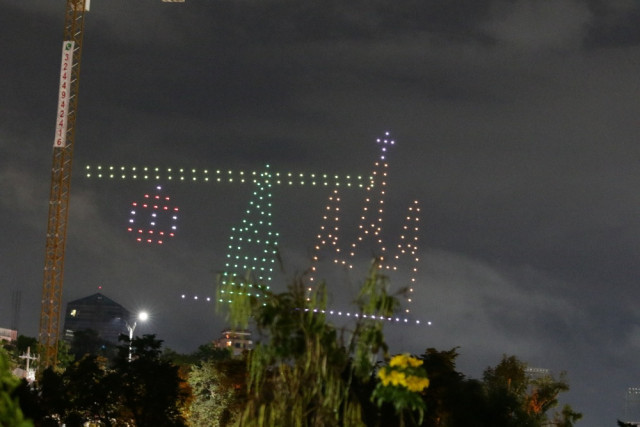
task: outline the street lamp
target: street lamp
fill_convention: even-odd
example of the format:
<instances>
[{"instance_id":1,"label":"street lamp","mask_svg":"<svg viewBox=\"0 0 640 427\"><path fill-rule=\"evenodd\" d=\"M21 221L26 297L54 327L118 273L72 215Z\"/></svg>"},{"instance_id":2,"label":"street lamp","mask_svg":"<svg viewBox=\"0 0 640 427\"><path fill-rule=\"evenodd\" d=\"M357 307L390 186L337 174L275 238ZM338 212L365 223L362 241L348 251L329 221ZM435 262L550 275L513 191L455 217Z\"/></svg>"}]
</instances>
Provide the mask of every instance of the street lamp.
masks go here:
<instances>
[{"instance_id":1,"label":"street lamp","mask_svg":"<svg viewBox=\"0 0 640 427\"><path fill-rule=\"evenodd\" d=\"M138 315L132 326L127 322L125 322L129 333L129 346L128 361L131 362L132 358L132 345L133 333L137 325L137 321L139 320L145 322L148 318L148 313L144 311L143 311L138 314Z\"/></svg>"}]
</instances>

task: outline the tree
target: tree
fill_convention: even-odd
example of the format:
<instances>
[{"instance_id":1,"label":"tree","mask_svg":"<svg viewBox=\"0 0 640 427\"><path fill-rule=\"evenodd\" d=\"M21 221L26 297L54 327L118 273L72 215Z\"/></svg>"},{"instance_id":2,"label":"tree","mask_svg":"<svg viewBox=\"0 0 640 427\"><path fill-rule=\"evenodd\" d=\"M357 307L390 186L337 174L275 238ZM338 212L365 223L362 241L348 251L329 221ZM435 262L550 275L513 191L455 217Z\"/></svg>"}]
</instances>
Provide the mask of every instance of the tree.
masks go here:
<instances>
[{"instance_id":1,"label":"tree","mask_svg":"<svg viewBox=\"0 0 640 427\"><path fill-rule=\"evenodd\" d=\"M22 335L18 335L16 342L16 348L18 352L22 353L26 353L28 348L30 348L32 352L37 350L38 344L38 340L34 337L30 337Z\"/></svg>"},{"instance_id":2,"label":"tree","mask_svg":"<svg viewBox=\"0 0 640 427\"><path fill-rule=\"evenodd\" d=\"M56 370L58 372L64 372L64 370L76 360L73 354L71 353L69 344L65 340L60 340L58 343L57 359Z\"/></svg>"},{"instance_id":3,"label":"tree","mask_svg":"<svg viewBox=\"0 0 640 427\"><path fill-rule=\"evenodd\" d=\"M13 393L18 386L20 381L11 374L8 355L4 350L0 348L0 426L30 427L34 426L30 421L26 420L20 407L18 400Z\"/></svg>"},{"instance_id":4,"label":"tree","mask_svg":"<svg viewBox=\"0 0 640 427\"><path fill-rule=\"evenodd\" d=\"M488 390L506 390L516 395L523 395L526 391L528 384L526 372L526 365L514 356L508 356L505 355L500 363L495 367L490 367L486 368L483 374L484 383Z\"/></svg>"},{"instance_id":5,"label":"tree","mask_svg":"<svg viewBox=\"0 0 640 427\"><path fill-rule=\"evenodd\" d=\"M133 421L136 426L182 426L186 425L181 412L182 406L187 397L181 386L182 382L177 366L168 361L160 359L162 340L157 340L154 335L144 335L140 338L136 337L131 341L132 360L129 362L129 352L128 337L123 337L128 344L119 347L119 354L116 360L115 370L108 375L106 380L112 390L118 394L120 412L119 417Z\"/></svg>"},{"instance_id":6,"label":"tree","mask_svg":"<svg viewBox=\"0 0 640 427\"><path fill-rule=\"evenodd\" d=\"M388 358L388 350L382 330L383 321L377 319L391 317L398 307L398 300L387 293L387 279L380 273L379 264L375 261L361 289L357 303L361 314L353 330L338 329L326 321L326 287L321 283L310 296L301 277L293 281L287 292L275 294L248 279L236 278L232 285L227 279L218 289L233 300L228 304L230 321L234 327L246 328L251 317L258 330L269 339L264 342L258 342L248 356L248 373L246 403L238 421L239 426L364 426L361 400L361 396L353 387L355 383L370 381L378 355ZM263 297L236 291L242 287L260 288Z\"/></svg>"},{"instance_id":7,"label":"tree","mask_svg":"<svg viewBox=\"0 0 640 427\"><path fill-rule=\"evenodd\" d=\"M558 381L549 375L534 379L527 376L526 365L514 356L504 356L498 366L486 368L482 380L469 379L456 370L457 349L439 351L429 347L422 356L430 381L430 385L423 395L427 409L424 422L420 425L427 427L499 427L520 426L547 427L571 427L582 417L568 405L564 406L561 411L552 413L552 409L558 406L558 395L569 388L563 373Z\"/></svg>"},{"instance_id":8,"label":"tree","mask_svg":"<svg viewBox=\"0 0 640 427\"><path fill-rule=\"evenodd\" d=\"M485 399L482 387L479 381L467 379L464 375L456 370L456 360L459 354L456 348L444 351L440 351L429 347L421 357L424 362L424 366L429 375L430 385L424 394L424 399L427 409L422 426L432 427L439 426L461 426L481 425L484 415Z\"/></svg>"},{"instance_id":9,"label":"tree","mask_svg":"<svg viewBox=\"0 0 640 427\"><path fill-rule=\"evenodd\" d=\"M118 413L117 396L107 380L106 363L106 359L93 355L87 355L68 367L61 377L65 388L65 393L69 406L64 417L66 420L75 419L82 421L91 420L100 420L106 425L110 425L110 420L116 418Z\"/></svg>"},{"instance_id":10,"label":"tree","mask_svg":"<svg viewBox=\"0 0 640 427\"><path fill-rule=\"evenodd\" d=\"M23 361L19 358L22 354L26 353L28 348L30 347L30 353L32 354L37 351L38 346L38 342L36 338L24 336L25 335L19 335L15 341L0 341L0 347L5 349L9 362L12 368L23 365Z\"/></svg>"},{"instance_id":11,"label":"tree","mask_svg":"<svg viewBox=\"0 0 640 427\"><path fill-rule=\"evenodd\" d=\"M54 368L50 367L43 371L38 383L39 383L39 394L39 408L43 413L43 418L39 421L44 425L58 425L53 423L63 419L69 407L65 391L65 386L63 381L62 374L58 373Z\"/></svg>"},{"instance_id":12,"label":"tree","mask_svg":"<svg viewBox=\"0 0 640 427\"><path fill-rule=\"evenodd\" d=\"M489 367L484 371L483 378L484 385L487 396L488 412L490 422L497 426L527 427L536 425L527 411L526 395L528 383L525 370L526 366L514 356L503 356L502 361L495 367Z\"/></svg>"},{"instance_id":13,"label":"tree","mask_svg":"<svg viewBox=\"0 0 640 427\"><path fill-rule=\"evenodd\" d=\"M106 374L104 360L94 356L85 356L84 358L70 365L64 372L60 372L56 369L49 368L44 371L36 383L28 384L25 380L16 391L25 414L34 420L37 426L58 426L61 421L69 427L76 426L82 426L87 420L102 421L104 425L110 425L110 420L117 416L117 400L105 382Z\"/></svg>"},{"instance_id":14,"label":"tree","mask_svg":"<svg viewBox=\"0 0 640 427\"><path fill-rule=\"evenodd\" d=\"M22 335L19 335L15 341L3 343L0 346L6 350L12 367L24 367L25 362L21 357L29 351L31 356L37 356L40 349L39 344L36 338ZM69 354L69 345L64 341L60 341L58 344L58 362L55 368L58 372L62 372L69 364L73 362L73 356ZM32 368L37 365L37 361L32 361L29 366Z\"/></svg>"},{"instance_id":15,"label":"tree","mask_svg":"<svg viewBox=\"0 0 640 427\"><path fill-rule=\"evenodd\" d=\"M574 427L575 423L581 419L582 419L582 414L574 411L569 405L564 405L561 412L555 414L551 425L558 427Z\"/></svg>"},{"instance_id":16,"label":"tree","mask_svg":"<svg viewBox=\"0 0 640 427\"><path fill-rule=\"evenodd\" d=\"M487 395L491 422L495 425L521 427L531 426L536 427L545 425L570 426L581 418L581 414L573 411L570 406L565 405L560 413L549 413L553 408L557 407L559 394L570 389L563 372L558 380L550 375L545 375L539 378L532 379L527 376L526 365L514 356L505 356L495 368L487 368L484 373L484 385Z\"/></svg>"},{"instance_id":17,"label":"tree","mask_svg":"<svg viewBox=\"0 0 640 427\"><path fill-rule=\"evenodd\" d=\"M193 399L190 406L190 423L194 425L213 425L221 427L230 426L237 418L245 402L246 390L246 358L233 358L228 350L223 350L217 357L206 359L192 367L188 380L192 389Z\"/></svg>"},{"instance_id":18,"label":"tree","mask_svg":"<svg viewBox=\"0 0 640 427\"><path fill-rule=\"evenodd\" d=\"M26 413L35 420L37 426L58 426L61 422L69 427L82 426L88 421L102 423L99 425L110 426L114 420L118 425L153 426L185 426L184 420L180 412L181 406L187 395L178 372L178 367L160 358L160 349L162 341L158 340L152 335L134 339L132 345L134 359L129 363L129 344L120 347L118 358L113 369L107 369L107 359L94 355L88 355L68 366L64 372L49 368L43 372L37 384L32 388L24 381L16 391L16 395L20 396L22 406Z\"/></svg>"},{"instance_id":19,"label":"tree","mask_svg":"<svg viewBox=\"0 0 640 427\"><path fill-rule=\"evenodd\" d=\"M189 354L180 354L171 349L165 349L161 357L163 359L171 362L179 366L189 367L209 360L221 360L227 358L229 355L229 350L225 348L218 348L213 345L213 343L207 343L199 346L197 350Z\"/></svg>"}]
</instances>

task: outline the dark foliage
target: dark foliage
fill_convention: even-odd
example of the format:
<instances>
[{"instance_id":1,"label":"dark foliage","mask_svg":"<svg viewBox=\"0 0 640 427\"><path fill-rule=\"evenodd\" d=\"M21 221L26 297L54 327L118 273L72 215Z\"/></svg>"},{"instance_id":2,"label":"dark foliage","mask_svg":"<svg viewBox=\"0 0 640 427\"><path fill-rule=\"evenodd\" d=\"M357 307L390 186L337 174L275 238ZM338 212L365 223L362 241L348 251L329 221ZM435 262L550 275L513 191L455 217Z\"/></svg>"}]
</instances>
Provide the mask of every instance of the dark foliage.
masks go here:
<instances>
[{"instance_id":1,"label":"dark foliage","mask_svg":"<svg viewBox=\"0 0 640 427\"><path fill-rule=\"evenodd\" d=\"M121 409L132 418L137 426L182 426L186 425L180 411L180 404L188 397L182 394L180 386L181 381L177 366L160 358L162 341L155 339L155 335L146 335L131 342L132 360L128 362L129 346L121 346L119 356L116 362L115 371L109 374L108 381L117 386L119 392Z\"/></svg>"},{"instance_id":2,"label":"dark foliage","mask_svg":"<svg viewBox=\"0 0 640 427\"><path fill-rule=\"evenodd\" d=\"M100 422L103 426L120 425L181 427L186 425L179 409L186 397L182 388L177 366L160 358L162 341L158 340L152 335L146 335L141 338L135 338L132 343L132 359L129 363L129 343L119 347L119 353L115 360L113 369L108 369L106 359L90 354L71 365L61 374L51 369L45 369L36 385L32 386L23 381L13 394L18 398L25 416L33 420L36 427L57 426L61 422L68 426L82 426L87 421Z\"/></svg>"}]
</instances>

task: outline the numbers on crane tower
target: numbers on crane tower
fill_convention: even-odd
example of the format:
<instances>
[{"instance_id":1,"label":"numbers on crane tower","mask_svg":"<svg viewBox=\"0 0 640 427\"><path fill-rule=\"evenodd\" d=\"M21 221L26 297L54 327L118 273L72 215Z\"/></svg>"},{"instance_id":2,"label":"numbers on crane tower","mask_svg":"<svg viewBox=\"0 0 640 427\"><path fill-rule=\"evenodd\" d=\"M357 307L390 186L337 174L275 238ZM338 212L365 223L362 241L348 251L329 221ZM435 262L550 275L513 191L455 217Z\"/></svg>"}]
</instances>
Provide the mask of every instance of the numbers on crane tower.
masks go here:
<instances>
[{"instance_id":1,"label":"numbers on crane tower","mask_svg":"<svg viewBox=\"0 0 640 427\"><path fill-rule=\"evenodd\" d=\"M55 136L54 141L54 147L63 148L66 146L67 122L69 107L68 99L71 80L71 74L70 69L72 68L73 54L75 43L72 41L63 41L59 87L58 109Z\"/></svg>"}]
</instances>

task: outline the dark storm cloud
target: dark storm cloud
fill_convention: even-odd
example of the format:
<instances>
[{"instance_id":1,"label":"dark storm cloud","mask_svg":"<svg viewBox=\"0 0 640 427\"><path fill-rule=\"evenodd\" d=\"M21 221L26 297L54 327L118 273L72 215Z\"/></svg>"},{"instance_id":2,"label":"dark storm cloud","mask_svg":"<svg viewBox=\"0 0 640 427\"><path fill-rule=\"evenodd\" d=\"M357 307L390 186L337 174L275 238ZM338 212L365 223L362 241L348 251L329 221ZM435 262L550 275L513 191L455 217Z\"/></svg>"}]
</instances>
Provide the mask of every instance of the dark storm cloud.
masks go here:
<instances>
[{"instance_id":1,"label":"dark storm cloud","mask_svg":"<svg viewBox=\"0 0 640 427\"><path fill-rule=\"evenodd\" d=\"M466 40L472 44L460 43L459 59L448 49L438 49L442 44L436 36L442 32L429 23L438 23L460 35L459 27L479 29L497 40L511 36L509 28L537 28L558 10L567 14L577 24L561 26L563 14L547 25L540 35L561 43L581 37L584 13L573 13L571 6L579 3L564 2L558 7L535 8L521 2L500 13L487 5L471 7L465 4L392 6L384 4L326 5L312 2L293 7L287 2L261 3L257 5L250 2L224 2L200 7L205 12L196 17L202 24L186 23L185 15L158 9L142 23L121 31L96 19L93 51L87 54L85 72L103 72L104 76L83 85L82 94L114 106L113 121L121 124L116 131L128 130L139 120L151 120L146 116L139 117L135 111L173 115L157 126L166 140L179 140L181 134L164 128L207 127L206 121L235 121L241 112L243 128L253 119L260 125L289 117L289 127L301 122L316 123L326 114L348 117L358 113L341 111L350 104L365 113L371 97L359 93L373 94L372 87L393 85L393 92L400 93L404 89L420 93L427 99L489 100L501 95L494 90L499 84L506 92L520 84L521 73L528 63L523 61L521 69L514 69L510 85L509 64L514 59L490 49L476 50L473 37ZM182 47L173 48L194 29L198 27L198 55L192 55ZM114 31L121 42L117 47L102 47L98 33ZM123 26L132 17L144 15L144 5L135 5L126 16L118 15L118 26ZM335 99L336 92L316 91L327 83L346 95ZM118 54L118 61L101 62L100 57L114 51ZM153 22L161 31L147 31L144 22ZM356 21L356 11L375 16ZM506 72L495 73L496 62L506 67ZM187 81L200 83L196 90L184 85ZM118 86L121 90L105 91L105 86ZM175 61L164 61L168 51ZM482 52L476 59L469 58L474 52ZM333 96L323 104L322 96ZM115 14L118 5L110 5ZM522 9L539 13L521 13Z\"/></svg>"},{"instance_id":2,"label":"dark storm cloud","mask_svg":"<svg viewBox=\"0 0 640 427\"><path fill-rule=\"evenodd\" d=\"M24 222L31 226L40 222L39 211L33 208L38 205L40 194L35 190L38 186L32 173L22 168L17 168L13 166L2 168L0 173L1 191L3 195L2 207L8 211L13 210L20 213L16 219L21 222Z\"/></svg>"},{"instance_id":3,"label":"dark storm cloud","mask_svg":"<svg viewBox=\"0 0 640 427\"><path fill-rule=\"evenodd\" d=\"M587 46L595 48L618 46L628 46L640 44L640 29L637 24L640 20L640 5L638 2L626 0L617 0L615 1L594 1L590 2L594 15L594 21L591 26L586 41Z\"/></svg>"}]
</instances>

